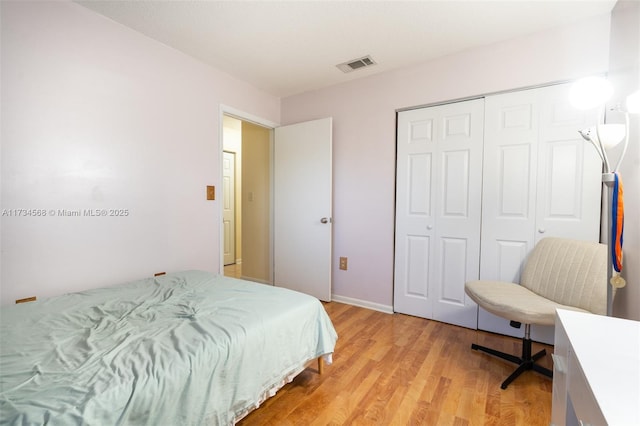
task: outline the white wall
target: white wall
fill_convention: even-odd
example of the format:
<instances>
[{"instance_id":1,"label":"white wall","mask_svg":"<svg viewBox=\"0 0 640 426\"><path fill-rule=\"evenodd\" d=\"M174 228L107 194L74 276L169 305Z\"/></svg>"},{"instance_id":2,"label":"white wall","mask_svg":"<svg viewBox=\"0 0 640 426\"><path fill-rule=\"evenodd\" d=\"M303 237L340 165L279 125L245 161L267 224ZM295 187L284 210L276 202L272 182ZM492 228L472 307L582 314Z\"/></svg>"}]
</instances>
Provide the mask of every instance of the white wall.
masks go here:
<instances>
[{"instance_id":1,"label":"white wall","mask_svg":"<svg viewBox=\"0 0 640 426\"><path fill-rule=\"evenodd\" d=\"M220 186L219 129L220 103L278 123L280 119L280 100L71 2L1 2L2 206L0 303L7 304L18 298L35 295L41 297L151 276L155 272L195 268L219 272L220 232L219 201L205 201L205 185ZM59 210L126 209L127 217L52 217ZM7 217L12 209L43 209L47 217Z\"/></svg>"},{"instance_id":2,"label":"white wall","mask_svg":"<svg viewBox=\"0 0 640 426\"><path fill-rule=\"evenodd\" d=\"M608 67L610 15L606 15L565 28L544 32L431 61L419 66L369 77L325 89L282 99L282 124L287 124L329 116L334 118L334 251L333 292L339 296L391 306L393 286L395 155L395 109L403 108L578 77L606 71ZM349 256L349 271L342 271L337 268L339 256Z\"/></svg>"}]
</instances>

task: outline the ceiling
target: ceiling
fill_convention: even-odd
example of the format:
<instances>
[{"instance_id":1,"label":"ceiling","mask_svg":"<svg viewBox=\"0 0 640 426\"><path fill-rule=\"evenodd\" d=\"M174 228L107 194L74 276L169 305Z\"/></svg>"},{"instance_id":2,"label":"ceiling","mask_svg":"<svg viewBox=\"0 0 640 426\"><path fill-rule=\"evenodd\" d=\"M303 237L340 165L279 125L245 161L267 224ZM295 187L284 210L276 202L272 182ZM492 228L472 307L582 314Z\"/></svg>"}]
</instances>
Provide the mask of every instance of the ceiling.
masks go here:
<instances>
[{"instance_id":1,"label":"ceiling","mask_svg":"<svg viewBox=\"0 0 640 426\"><path fill-rule=\"evenodd\" d=\"M425 62L434 58L568 24L590 17L609 13L617 0L509 0L335 1L189 1L179 0L77 1L77 3L236 77L278 97L285 97L378 73ZM377 65L344 74L335 65L370 54Z\"/></svg>"}]
</instances>

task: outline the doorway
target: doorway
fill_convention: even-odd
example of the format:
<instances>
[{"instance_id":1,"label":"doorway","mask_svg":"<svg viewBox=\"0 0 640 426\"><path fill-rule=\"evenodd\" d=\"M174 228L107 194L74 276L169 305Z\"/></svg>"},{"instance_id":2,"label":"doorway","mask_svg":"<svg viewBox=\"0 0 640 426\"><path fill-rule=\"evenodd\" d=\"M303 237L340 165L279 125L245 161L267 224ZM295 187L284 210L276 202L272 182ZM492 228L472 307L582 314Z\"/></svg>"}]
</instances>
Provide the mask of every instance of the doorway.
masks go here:
<instances>
[{"instance_id":1,"label":"doorway","mask_svg":"<svg viewBox=\"0 0 640 426\"><path fill-rule=\"evenodd\" d=\"M224 275L270 284L273 283L272 261L273 257L271 228L272 204L272 129L229 114L223 114L223 195L223 251Z\"/></svg>"},{"instance_id":2,"label":"doorway","mask_svg":"<svg viewBox=\"0 0 640 426\"><path fill-rule=\"evenodd\" d=\"M229 273L244 279L296 290L326 301L331 300L332 250L332 117L282 126L248 115L229 107L221 106L220 160L222 165L223 151L234 151L236 160L236 191L235 204L236 216L235 272L228 267ZM235 124L226 126L234 129L239 148L225 147L225 122ZM220 270L224 270L222 208L220 203ZM220 180L224 179L220 168Z\"/></svg>"}]
</instances>

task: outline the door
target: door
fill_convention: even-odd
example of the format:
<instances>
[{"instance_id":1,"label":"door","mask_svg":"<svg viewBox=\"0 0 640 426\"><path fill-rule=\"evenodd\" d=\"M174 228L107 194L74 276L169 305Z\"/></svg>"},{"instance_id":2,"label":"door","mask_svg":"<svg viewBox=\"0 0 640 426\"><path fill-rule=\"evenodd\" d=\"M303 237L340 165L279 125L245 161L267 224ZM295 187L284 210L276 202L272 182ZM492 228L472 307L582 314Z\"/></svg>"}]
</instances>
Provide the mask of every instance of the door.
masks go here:
<instances>
[{"instance_id":1,"label":"door","mask_svg":"<svg viewBox=\"0 0 640 426\"><path fill-rule=\"evenodd\" d=\"M332 213L332 118L318 120L279 127L275 129L274 153L274 285L284 287L312 295L323 301L331 301Z\"/></svg>"},{"instance_id":2,"label":"door","mask_svg":"<svg viewBox=\"0 0 640 426\"><path fill-rule=\"evenodd\" d=\"M594 149L581 138L577 131L596 122L596 111L583 112L570 107L568 103L568 84L546 87L486 97L485 148L483 182L482 253L480 279L519 282L523 266L530 251L541 238L551 236L597 241L599 237L600 193L600 161ZM521 337L524 330L511 328L508 321L480 309L478 323L480 329ZM551 343L554 335L551 328L532 327L532 338Z\"/></svg>"},{"instance_id":3,"label":"door","mask_svg":"<svg viewBox=\"0 0 640 426\"><path fill-rule=\"evenodd\" d=\"M394 311L473 328L477 326L477 306L464 292L464 282L478 278L480 252L481 186L483 131L483 99L480 99L402 112L398 115L397 155L396 231L394 281Z\"/></svg>"},{"instance_id":4,"label":"door","mask_svg":"<svg viewBox=\"0 0 640 426\"><path fill-rule=\"evenodd\" d=\"M578 134L578 130L589 127L598 121L599 112L595 109L588 111L580 111L570 106L568 101L570 85L564 84L539 89L540 115L538 176L537 180L536 227L536 242L547 235L589 241L599 241L600 230L601 180L602 163L595 149Z\"/></svg>"},{"instance_id":5,"label":"door","mask_svg":"<svg viewBox=\"0 0 640 426\"><path fill-rule=\"evenodd\" d=\"M225 266L236 263L235 252L235 213L235 153L224 151L223 154L223 244L223 260Z\"/></svg>"}]
</instances>

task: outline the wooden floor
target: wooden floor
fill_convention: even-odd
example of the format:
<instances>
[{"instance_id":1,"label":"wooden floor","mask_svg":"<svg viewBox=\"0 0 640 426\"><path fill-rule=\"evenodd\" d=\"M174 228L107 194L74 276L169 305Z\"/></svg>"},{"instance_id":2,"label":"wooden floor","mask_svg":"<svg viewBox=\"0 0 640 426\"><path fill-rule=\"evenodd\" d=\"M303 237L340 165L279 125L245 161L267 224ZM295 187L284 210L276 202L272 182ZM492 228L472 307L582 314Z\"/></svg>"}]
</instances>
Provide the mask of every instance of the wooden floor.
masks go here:
<instances>
[{"instance_id":1,"label":"wooden floor","mask_svg":"<svg viewBox=\"0 0 640 426\"><path fill-rule=\"evenodd\" d=\"M399 314L392 315L338 303L332 302L324 305L339 335L333 365L326 367L323 375L318 374L314 363L289 384L239 423L244 426L257 425L548 425L551 417L551 380L528 370L505 390L500 390L500 383L515 369L513 364L469 349L472 342L520 355L520 340ZM549 354L539 363L548 368L552 368ZM534 344L534 352L545 346L548 354L553 350L550 346Z\"/></svg>"},{"instance_id":2,"label":"wooden floor","mask_svg":"<svg viewBox=\"0 0 640 426\"><path fill-rule=\"evenodd\" d=\"M224 276L237 278L241 278L242 276L242 269L241 264L232 264L224 266Z\"/></svg>"}]
</instances>

